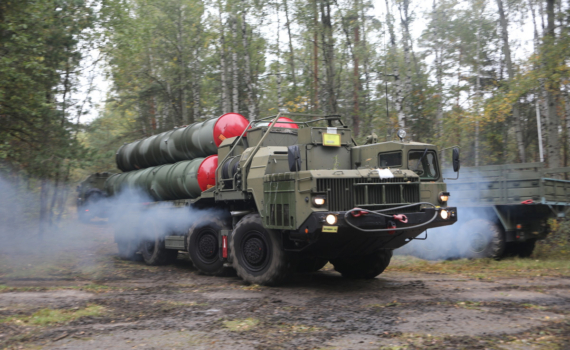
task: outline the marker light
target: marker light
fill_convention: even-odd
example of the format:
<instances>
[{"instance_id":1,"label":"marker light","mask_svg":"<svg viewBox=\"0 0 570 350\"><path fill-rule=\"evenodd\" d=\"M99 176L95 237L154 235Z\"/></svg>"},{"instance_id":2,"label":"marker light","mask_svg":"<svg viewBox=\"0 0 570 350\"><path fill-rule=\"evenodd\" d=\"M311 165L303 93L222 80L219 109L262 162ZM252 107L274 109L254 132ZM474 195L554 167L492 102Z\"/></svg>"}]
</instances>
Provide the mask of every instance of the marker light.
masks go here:
<instances>
[{"instance_id":1,"label":"marker light","mask_svg":"<svg viewBox=\"0 0 570 350\"><path fill-rule=\"evenodd\" d=\"M318 196L313 198L313 204L318 207L319 207L325 204L325 197L321 196Z\"/></svg>"},{"instance_id":2,"label":"marker light","mask_svg":"<svg viewBox=\"0 0 570 350\"><path fill-rule=\"evenodd\" d=\"M440 213L441 218L445 220L448 219L449 215L448 211L446 210L441 210Z\"/></svg>"},{"instance_id":3,"label":"marker light","mask_svg":"<svg viewBox=\"0 0 570 350\"><path fill-rule=\"evenodd\" d=\"M337 222L337 217L334 215L330 214L326 216L325 220L327 224L331 225L335 225Z\"/></svg>"},{"instance_id":4,"label":"marker light","mask_svg":"<svg viewBox=\"0 0 570 350\"><path fill-rule=\"evenodd\" d=\"M438 198L439 202L443 204L444 203L448 201L450 194L449 192L440 192L438 196Z\"/></svg>"}]
</instances>

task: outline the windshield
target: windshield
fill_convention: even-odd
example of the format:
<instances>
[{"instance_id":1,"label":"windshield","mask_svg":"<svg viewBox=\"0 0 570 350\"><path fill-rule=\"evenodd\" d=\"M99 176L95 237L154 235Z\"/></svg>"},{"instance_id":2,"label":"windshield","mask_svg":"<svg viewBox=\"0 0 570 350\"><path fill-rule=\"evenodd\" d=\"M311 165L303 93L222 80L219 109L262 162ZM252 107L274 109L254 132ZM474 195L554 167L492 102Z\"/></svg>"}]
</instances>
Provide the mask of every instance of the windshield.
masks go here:
<instances>
[{"instance_id":1,"label":"windshield","mask_svg":"<svg viewBox=\"0 0 570 350\"><path fill-rule=\"evenodd\" d=\"M435 151L431 150L418 150L416 151L410 151L408 157L408 169L415 171L419 175L422 180L436 180L439 176L438 171L437 160L436 162L437 157Z\"/></svg>"},{"instance_id":2,"label":"windshield","mask_svg":"<svg viewBox=\"0 0 570 350\"><path fill-rule=\"evenodd\" d=\"M377 156L379 156L379 165L381 168L402 166L402 153L401 151L397 151L395 152L381 153Z\"/></svg>"}]
</instances>

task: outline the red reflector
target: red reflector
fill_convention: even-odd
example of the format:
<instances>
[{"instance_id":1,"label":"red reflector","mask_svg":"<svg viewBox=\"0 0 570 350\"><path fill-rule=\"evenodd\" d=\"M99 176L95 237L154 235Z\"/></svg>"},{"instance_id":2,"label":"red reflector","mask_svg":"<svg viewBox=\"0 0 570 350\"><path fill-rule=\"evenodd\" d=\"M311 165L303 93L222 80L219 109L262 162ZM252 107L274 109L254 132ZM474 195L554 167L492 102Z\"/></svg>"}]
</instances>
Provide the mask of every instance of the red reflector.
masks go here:
<instances>
[{"instance_id":1,"label":"red reflector","mask_svg":"<svg viewBox=\"0 0 570 350\"><path fill-rule=\"evenodd\" d=\"M87 212L90 210L88 209L84 210Z\"/></svg>"},{"instance_id":2,"label":"red reflector","mask_svg":"<svg viewBox=\"0 0 570 350\"><path fill-rule=\"evenodd\" d=\"M387 226L388 229L393 229L397 227L395 223L396 222L390 221L388 221ZM388 234L392 235L393 234L397 231L394 230L392 231L388 231Z\"/></svg>"},{"instance_id":3,"label":"red reflector","mask_svg":"<svg viewBox=\"0 0 570 350\"><path fill-rule=\"evenodd\" d=\"M527 199L529 200L522 201L521 204L533 204L533 200L531 199Z\"/></svg>"},{"instance_id":4,"label":"red reflector","mask_svg":"<svg viewBox=\"0 0 570 350\"><path fill-rule=\"evenodd\" d=\"M227 258L228 256L227 240L227 236L222 236L222 254L223 258Z\"/></svg>"}]
</instances>

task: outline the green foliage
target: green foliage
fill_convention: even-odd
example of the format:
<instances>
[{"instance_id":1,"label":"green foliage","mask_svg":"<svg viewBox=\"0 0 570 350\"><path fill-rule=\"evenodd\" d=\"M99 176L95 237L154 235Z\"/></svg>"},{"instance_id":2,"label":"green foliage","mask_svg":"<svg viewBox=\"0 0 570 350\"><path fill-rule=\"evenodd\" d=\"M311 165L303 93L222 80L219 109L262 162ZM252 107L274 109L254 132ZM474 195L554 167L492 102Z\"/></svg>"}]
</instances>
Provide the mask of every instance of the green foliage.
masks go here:
<instances>
[{"instance_id":1,"label":"green foliage","mask_svg":"<svg viewBox=\"0 0 570 350\"><path fill-rule=\"evenodd\" d=\"M570 221L566 220L562 221L552 219L549 221L550 233L545 240L538 242L534 255L539 258L550 258L554 257L570 259Z\"/></svg>"},{"instance_id":2,"label":"green foliage","mask_svg":"<svg viewBox=\"0 0 570 350\"><path fill-rule=\"evenodd\" d=\"M85 39L81 34L93 25L95 18L92 8L93 4L83 1L70 1L52 0L41 1L3 2L0 6L0 82L0 137L3 141L0 147L0 165L5 169L22 169L32 176L47 178L52 178L71 162L75 162L85 155L85 150L75 139L77 127L69 117L69 112L65 106L65 98L73 89L70 79L83 54L79 51L79 40Z\"/></svg>"}]
</instances>

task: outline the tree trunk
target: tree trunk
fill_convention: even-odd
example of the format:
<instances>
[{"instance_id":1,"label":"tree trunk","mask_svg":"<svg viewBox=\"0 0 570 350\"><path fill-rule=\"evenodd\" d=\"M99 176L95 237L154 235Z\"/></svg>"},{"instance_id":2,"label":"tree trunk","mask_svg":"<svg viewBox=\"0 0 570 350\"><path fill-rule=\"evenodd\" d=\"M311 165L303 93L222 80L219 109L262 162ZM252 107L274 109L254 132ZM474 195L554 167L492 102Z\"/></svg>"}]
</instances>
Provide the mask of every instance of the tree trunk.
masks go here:
<instances>
[{"instance_id":1,"label":"tree trunk","mask_svg":"<svg viewBox=\"0 0 570 350\"><path fill-rule=\"evenodd\" d=\"M370 78L369 49L367 39L367 26L365 13L364 8L359 0L357 3L357 7L360 14L361 19L362 23L362 39L361 43L363 63L364 77L364 88L363 97L364 103L362 107L362 114L366 119L367 129L373 132L373 116L369 114L371 101L370 100L370 86L371 76Z\"/></svg>"},{"instance_id":2,"label":"tree trunk","mask_svg":"<svg viewBox=\"0 0 570 350\"><path fill-rule=\"evenodd\" d=\"M502 31L503 51L509 79L512 83L515 74L511 56L511 52L508 34L508 25L503 6L503 0L496 0L498 7L500 22ZM525 149L523 137L522 124L520 115L518 99L512 106L517 146L519 155L520 162L526 162Z\"/></svg>"},{"instance_id":3,"label":"tree trunk","mask_svg":"<svg viewBox=\"0 0 570 350\"><path fill-rule=\"evenodd\" d=\"M321 0L320 3L321 17L321 21L323 29L321 32L321 38L325 68L326 77L325 82L325 90L326 94L325 99L326 102L325 107L325 113L330 114L337 114L337 104L335 86L335 75L334 52L334 44L331 11L329 0Z\"/></svg>"},{"instance_id":4,"label":"tree trunk","mask_svg":"<svg viewBox=\"0 0 570 350\"><path fill-rule=\"evenodd\" d=\"M319 26L317 6L317 0L313 0L314 20L313 46L313 103L313 107L316 112L319 108L319 82L318 78L319 74L318 53L318 35L319 29L318 31Z\"/></svg>"},{"instance_id":5,"label":"tree trunk","mask_svg":"<svg viewBox=\"0 0 570 350\"><path fill-rule=\"evenodd\" d=\"M289 47L290 55L289 59L291 68L291 75L294 88L295 92L297 89L297 83L296 78L295 63L294 50L292 42L292 37L290 25L291 23L289 19L288 6L288 2L287 0L283 0L284 10L285 10L286 24L288 35Z\"/></svg>"},{"instance_id":6,"label":"tree trunk","mask_svg":"<svg viewBox=\"0 0 570 350\"><path fill-rule=\"evenodd\" d=\"M277 100L278 112L281 111L282 101L282 80L280 62L280 28L279 3L277 3L276 6L277 28L276 48L277 54L276 53L277 59L277 74L276 78L277 82Z\"/></svg>"},{"instance_id":7,"label":"tree trunk","mask_svg":"<svg viewBox=\"0 0 570 350\"><path fill-rule=\"evenodd\" d=\"M201 117L200 98L200 85L199 87L200 78L198 60L199 51L195 48L193 54L192 69L193 73L191 85L193 98L193 110L191 123L193 123Z\"/></svg>"},{"instance_id":8,"label":"tree trunk","mask_svg":"<svg viewBox=\"0 0 570 350\"><path fill-rule=\"evenodd\" d=\"M183 26L184 16L184 9L180 8L178 19L177 47L179 59L178 58L179 68L179 100L181 116L182 123L186 125L191 124L187 114L186 89L185 90L186 82L186 66L184 54L184 30Z\"/></svg>"},{"instance_id":9,"label":"tree trunk","mask_svg":"<svg viewBox=\"0 0 570 350\"><path fill-rule=\"evenodd\" d=\"M559 94L559 81L549 78L546 82L546 96L548 123L548 142L547 147L549 167L554 168L560 167L560 152L558 128L559 126L559 120L557 110L557 98ZM554 46L555 36L554 25L555 15L554 10L555 0L547 0L547 30L543 47L544 52L542 56L546 59L547 57L546 52ZM544 65L548 68L548 63Z\"/></svg>"},{"instance_id":10,"label":"tree trunk","mask_svg":"<svg viewBox=\"0 0 570 350\"><path fill-rule=\"evenodd\" d=\"M354 65L353 80L353 123L354 135L359 137L360 131L360 114L359 105L360 83L359 63L358 56L359 49L360 43L360 29L357 24L354 29L354 46L353 61Z\"/></svg>"},{"instance_id":11,"label":"tree trunk","mask_svg":"<svg viewBox=\"0 0 570 350\"><path fill-rule=\"evenodd\" d=\"M48 189L49 182L46 178L42 178L40 182L41 183L40 194L40 201L39 224L39 237L41 241L46 233L46 229L48 225L48 203L49 187Z\"/></svg>"},{"instance_id":12,"label":"tree trunk","mask_svg":"<svg viewBox=\"0 0 570 350\"><path fill-rule=\"evenodd\" d=\"M409 117L412 115L412 99L413 95L412 92L413 88L412 83L412 68L413 66L411 56L411 37L409 31L410 18L408 13L409 5L409 0L403 0L397 4L399 4L400 19L403 31L403 40L404 58L406 66L406 73L404 79L404 89L403 102L405 102L402 106L405 114Z\"/></svg>"},{"instance_id":13,"label":"tree trunk","mask_svg":"<svg viewBox=\"0 0 570 350\"><path fill-rule=\"evenodd\" d=\"M232 15L231 20L232 29L233 37L233 41L234 45L232 51L232 65L233 79L232 83L233 91L233 102L232 106L233 112L239 112L238 86L238 65L237 50L235 44L237 41L237 19L235 15Z\"/></svg>"},{"instance_id":14,"label":"tree trunk","mask_svg":"<svg viewBox=\"0 0 570 350\"><path fill-rule=\"evenodd\" d=\"M476 87L475 110L475 166L479 166L480 160L479 154L480 148L479 142L480 138L479 131L479 117L482 97L481 88L481 69L480 65L481 35L481 26L479 25L477 32L476 65L477 69L476 74Z\"/></svg>"},{"instance_id":15,"label":"tree trunk","mask_svg":"<svg viewBox=\"0 0 570 350\"><path fill-rule=\"evenodd\" d=\"M249 47L247 31L246 18L246 12L243 8L242 15L242 21L241 25L242 33L242 42L244 50L245 67L244 72L247 89L247 101L249 116L250 121L257 119L256 112L256 102L254 96L254 86L251 75L251 68Z\"/></svg>"},{"instance_id":16,"label":"tree trunk","mask_svg":"<svg viewBox=\"0 0 570 350\"><path fill-rule=\"evenodd\" d=\"M443 136L443 107L444 103L443 94L443 49L441 42L440 33L436 30L433 35L432 42L434 42L435 65L436 75L436 84L438 99L437 97L436 118L436 130L438 138ZM438 9L436 5L436 1L434 0L432 6L432 21L436 23L441 22L441 10Z\"/></svg>"},{"instance_id":17,"label":"tree trunk","mask_svg":"<svg viewBox=\"0 0 570 350\"><path fill-rule=\"evenodd\" d=\"M400 128L406 128L406 118L403 107L402 84L398 67L398 63L396 57L397 48L396 45L396 39L394 30L393 19L390 12L390 5L388 0L385 0L387 12L386 13L386 20L389 31L390 39L390 56L393 62L392 63L394 66L392 74L394 78L395 92L395 105L398 117L398 123Z\"/></svg>"}]
</instances>

